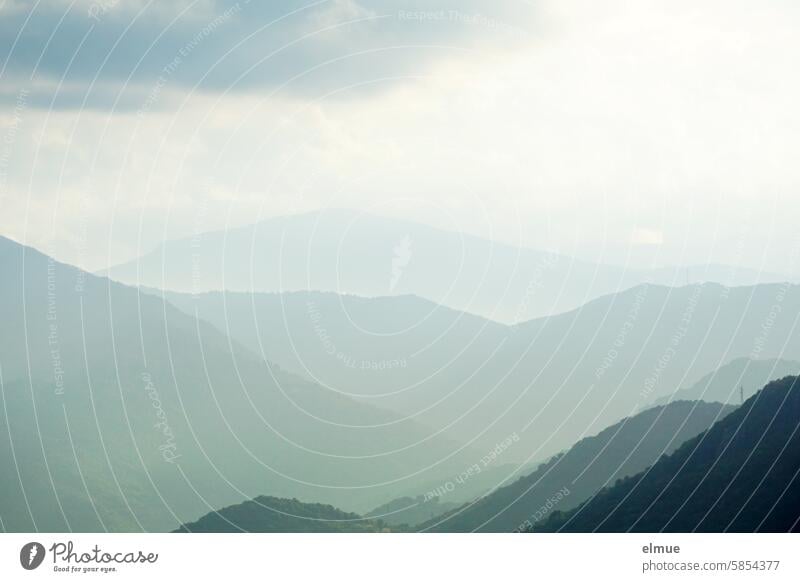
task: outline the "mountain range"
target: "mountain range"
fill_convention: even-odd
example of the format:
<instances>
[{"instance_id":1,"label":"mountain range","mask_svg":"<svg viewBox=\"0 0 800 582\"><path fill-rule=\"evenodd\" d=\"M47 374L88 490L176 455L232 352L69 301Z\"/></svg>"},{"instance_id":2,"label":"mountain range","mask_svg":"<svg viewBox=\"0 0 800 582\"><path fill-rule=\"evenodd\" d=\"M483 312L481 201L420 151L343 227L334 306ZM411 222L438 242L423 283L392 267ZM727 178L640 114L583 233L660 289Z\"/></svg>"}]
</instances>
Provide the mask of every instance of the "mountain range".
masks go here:
<instances>
[{"instance_id":1,"label":"mountain range","mask_svg":"<svg viewBox=\"0 0 800 582\"><path fill-rule=\"evenodd\" d=\"M365 517L345 513L328 506L302 504L297 501L261 498L208 514L196 522L180 527L180 531L407 531L648 532L787 532L800 530L800 448L800 379L795 376L772 382L739 407L699 401L677 401L645 411L576 444L572 449L545 462L536 471L475 500L414 527L395 520L390 524L378 512L391 514L405 503L418 507L416 514L404 508L409 519L433 510L437 505L424 496L396 500ZM302 526L303 520L319 518L320 522Z\"/></svg>"},{"instance_id":2,"label":"mountain range","mask_svg":"<svg viewBox=\"0 0 800 582\"><path fill-rule=\"evenodd\" d=\"M446 487L414 497L401 497L362 515L343 512L330 506L302 503L295 499L290 500L262 497L206 514L195 522L183 525L178 531L203 532L225 532L314 531L337 532L391 531L459 532L507 532L523 530L548 514L551 507L566 509L574 507L617 479L634 474L650 466L661 456L677 449L684 441L706 430L736 408L717 403L678 401L662 407L652 408L579 442L568 451L549 460L532 473L463 505L454 504Z\"/></svg>"},{"instance_id":3,"label":"mountain range","mask_svg":"<svg viewBox=\"0 0 800 582\"><path fill-rule=\"evenodd\" d=\"M446 479L480 454L415 421L352 399L285 372L202 321L189 316L160 299L60 263L28 247L0 237L0 320L4 321L0 342L0 386L2 397L0 463L8 469L0 473L0 519L9 531L167 531L209 510L254 497L264 492L334 503L349 510L366 511L405 492L421 480Z\"/></svg>"},{"instance_id":4,"label":"mountain range","mask_svg":"<svg viewBox=\"0 0 800 582\"><path fill-rule=\"evenodd\" d=\"M649 409L607 428L595 436L584 438L564 453L555 456L539 466L537 470L474 501L429 521L420 528L425 531L466 532L505 532L520 531L544 518L556 507L563 511L576 506L603 488L623 477L635 474L649 467L663 455L672 452L688 439L706 430L732 411L734 407L696 401L677 401L664 406Z\"/></svg>"},{"instance_id":5,"label":"mountain range","mask_svg":"<svg viewBox=\"0 0 800 582\"><path fill-rule=\"evenodd\" d=\"M206 514L196 521L181 525L175 532L182 533L242 533L247 532L270 533L372 533L392 531L384 522L362 517L354 513L345 512L330 505L315 503L304 503L294 499L279 498L268 496L260 496L251 500Z\"/></svg>"},{"instance_id":6,"label":"mountain range","mask_svg":"<svg viewBox=\"0 0 800 582\"><path fill-rule=\"evenodd\" d=\"M533 527L534 531L592 532L787 532L800 530L800 388L798 377L792 376L771 383L726 417L641 473L622 479L613 486L601 491L576 509L565 512L557 511L544 523Z\"/></svg>"},{"instance_id":7,"label":"mountain range","mask_svg":"<svg viewBox=\"0 0 800 582\"><path fill-rule=\"evenodd\" d=\"M0 237L0 396L0 462L9 469L0 475L0 521L8 531L169 531L219 508L249 504L263 496L299 504L324 504L356 516L365 528L501 531L520 529L520 515L552 500L534 483L573 480L569 494L558 500L558 510L567 511L619 478L631 478L690 437L705 430L733 404L779 374L796 373L800 341L795 329L800 307L800 287L786 282L730 287L711 282L670 287L649 282L610 288L609 295L586 287L587 303L574 296L556 310L534 284L533 307L496 320L467 302L451 302L429 290L412 294L414 280L430 278L438 260L445 275L453 257L424 251L416 274L408 244L392 252L389 294L369 297L337 291L310 291L317 283L297 280L298 290L278 293L230 290L224 270L207 269L209 256L227 265L227 233L212 233L189 241L192 291L221 276L224 290L188 293L144 286L141 267L153 257L137 262L134 287L66 265L34 249ZM281 278L282 257L270 255L276 239L318 257L323 274L332 248L346 248L364 262L363 279L339 277L357 265L334 269L337 280L370 281L383 256L380 243L415 225L367 216L332 212L272 220L263 230L269 248L257 256L278 261L265 270ZM450 233L420 226L410 237L447 251ZM263 224L230 233L232 241L257 243ZM469 270L482 263L484 240L470 238ZM336 233L355 233L359 246L334 245ZM507 310L503 297L491 288L483 298ZM182 258L160 273L181 278ZM591 451L604 460L601 468L586 462ZM306 236L319 226L321 249ZM488 278L511 277L501 269ZM577 307L560 312L573 298Z\"/></svg>"},{"instance_id":8,"label":"mountain range","mask_svg":"<svg viewBox=\"0 0 800 582\"><path fill-rule=\"evenodd\" d=\"M795 319L800 310L800 287L788 283L728 288L712 283L674 288L647 284L596 299L572 311L510 326L440 306L414 295L370 298L305 291L279 294L216 292L193 295L150 291L291 372L355 400L387 410L441 430L443 435L485 452L515 433L520 442L504 452L502 461L525 465L563 451L585 436L593 434L685 388L690 388L710 373L736 359L800 359L800 336L795 331Z\"/></svg>"},{"instance_id":9,"label":"mountain range","mask_svg":"<svg viewBox=\"0 0 800 582\"><path fill-rule=\"evenodd\" d=\"M271 218L251 225L213 232L198 232L186 238L164 242L142 256L99 273L128 284L182 292L226 291L259 292L323 291L370 297L413 294L453 309L478 314L486 318L511 324L574 309L593 299L645 283L669 285L710 282L733 286L785 281L785 276L723 265L708 264L685 267L636 268L593 263L556 252L514 246L454 231L443 230L412 222L343 209L337 209Z\"/></svg>"},{"instance_id":10,"label":"mountain range","mask_svg":"<svg viewBox=\"0 0 800 582\"><path fill-rule=\"evenodd\" d=\"M735 404L739 404L754 394L771 381L783 378L787 376L800 374L800 362L773 358L760 360L743 357L734 360L709 373L691 386L677 391L656 401L657 404L664 404L676 399L714 401Z\"/></svg>"}]
</instances>

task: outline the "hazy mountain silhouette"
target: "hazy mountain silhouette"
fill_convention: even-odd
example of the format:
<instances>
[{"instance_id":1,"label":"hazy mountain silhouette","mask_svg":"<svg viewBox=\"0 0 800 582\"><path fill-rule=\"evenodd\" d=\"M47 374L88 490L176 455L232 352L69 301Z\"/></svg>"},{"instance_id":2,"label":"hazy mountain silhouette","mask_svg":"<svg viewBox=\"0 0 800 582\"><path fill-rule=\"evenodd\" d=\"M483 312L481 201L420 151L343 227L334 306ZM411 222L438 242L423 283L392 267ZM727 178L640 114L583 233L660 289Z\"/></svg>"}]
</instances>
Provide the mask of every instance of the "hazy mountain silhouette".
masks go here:
<instances>
[{"instance_id":1,"label":"hazy mountain silhouette","mask_svg":"<svg viewBox=\"0 0 800 582\"><path fill-rule=\"evenodd\" d=\"M496 457L485 455L480 458L475 457L473 464L463 466L460 472L447 477L418 483L412 491L363 514L380 519L394 525L403 524L411 526L420 524L446 512L485 495L516 475L523 474L530 469L502 462L502 456Z\"/></svg>"},{"instance_id":2,"label":"hazy mountain silhouette","mask_svg":"<svg viewBox=\"0 0 800 582\"><path fill-rule=\"evenodd\" d=\"M442 478L458 471L477 454L444 439L414 421L346 397L289 374L256 356L206 323L189 316L159 299L59 263L36 251L0 237L0 371L3 409L0 415L0 478L0 516L7 531L168 530L207 511L268 490L278 495L312 498L362 512L404 493L422 480Z\"/></svg>"},{"instance_id":3,"label":"hazy mountain silhouette","mask_svg":"<svg viewBox=\"0 0 800 582\"><path fill-rule=\"evenodd\" d=\"M365 514L369 518L378 519L387 524L393 526L405 525L412 527L432 519L458 506L458 503L441 501L439 497L427 497L423 494L415 497L401 497L380 506Z\"/></svg>"},{"instance_id":4,"label":"hazy mountain silhouette","mask_svg":"<svg viewBox=\"0 0 800 582\"><path fill-rule=\"evenodd\" d=\"M3 401L0 460L13 470L0 475L0 514L7 530L168 530L212 509L264 493L315 500L362 513L401 496L418 496L477 466L481 468L472 496L502 483L512 470L484 482L489 471L546 458L683 388L738 357L800 359L800 337L793 326L800 311L800 288L789 283L729 288L711 284L672 288L646 284L594 300L573 311L506 326L407 295L370 299L323 293L168 295L181 310L157 296L82 272L0 237L0 319L0 367Z\"/></svg>"},{"instance_id":5,"label":"hazy mountain silhouette","mask_svg":"<svg viewBox=\"0 0 800 582\"><path fill-rule=\"evenodd\" d=\"M168 299L188 313L197 315L280 366L361 401L412 417L458 441L471 443L480 456L514 433L520 439L503 453L500 462L522 464L550 456L681 389L690 387L704 376L736 358L800 358L800 334L795 333L794 322L800 312L800 287L784 284L729 288L713 284L672 288L648 284L600 298L569 312L508 327L411 296L368 298L313 292L277 294L218 293L193 295L167 294ZM411 488L404 495L421 494Z\"/></svg>"},{"instance_id":6,"label":"hazy mountain silhouette","mask_svg":"<svg viewBox=\"0 0 800 582\"><path fill-rule=\"evenodd\" d=\"M446 231L411 222L344 210L328 210L265 220L254 225L216 232L200 233L193 237L167 242L137 259L111 268L106 274L117 281L173 291L196 292L213 290L279 292L312 290L369 296L414 294L449 307L510 323L566 311L601 296L647 282L669 285L713 281L731 286L783 280L780 276L717 265L652 269L638 269L596 264L559 254L508 245L456 232Z\"/></svg>"},{"instance_id":7,"label":"hazy mountain silhouette","mask_svg":"<svg viewBox=\"0 0 800 582\"><path fill-rule=\"evenodd\" d=\"M665 406L648 409L577 443L566 452L555 456L541 465L534 472L519 478L481 498L423 524L422 529L429 531L466 532L472 531L493 532L508 532L521 530L541 520L555 509L566 510L576 506L596 492L619 478L634 474L651 465L662 455L671 452L688 439L704 431L735 408L715 403L677 401Z\"/></svg>"},{"instance_id":8,"label":"hazy mountain silhouette","mask_svg":"<svg viewBox=\"0 0 800 582\"><path fill-rule=\"evenodd\" d=\"M663 404L675 399L684 399L714 401L735 404L740 404L742 400L750 397L771 381L800 373L800 362L778 359L755 360L750 358L738 358L710 373L702 378L692 386L678 391L671 395L659 399L656 404Z\"/></svg>"},{"instance_id":9,"label":"hazy mountain silhouette","mask_svg":"<svg viewBox=\"0 0 800 582\"><path fill-rule=\"evenodd\" d=\"M182 525L177 531L181 533L230 533L253 532L267 533L271 532L286 533L330 533L337 532L366 533L390 531L387 525L380 520L364 518L355 513L345 512L330 505L315 503L304 503L297 500L264 496L260 496L252 500L234 505L206 514L197 521Z\"/></svg>"},{"instance_id":10,"label":"hazy mountain silhouette","mask_svg":"<svg viewBox=\"0 0 800 582\"><path fill-rule=\"evenodd\" d=\"M232 532L239 531L279 532L310 531L380 531L388 526L405 530L418 525L422 531L512 531L529 522L560 489L567 493L560 497L558 507L573 507L615 479L632 474L650 465L662 455L676 449L681 443L703 431L735 408L716 403L680 401L645 411L578 443L567 452L544 463L534 472L471 503L461 506L446 497L451 489L439 486L436 491L413 497L401 497L365 513L364 517L342 512L330 506L269 497L263 497L207 514L196 522L184 525L182 531ZM454 494L458 486L452 481Z\"/></svg>"},{"instance_id":11,"label":"hazy mountain silhouette","mask_svg":"<svg viewBox=\"0 0 800 582\"><path fill-rule=\"evenodd\" d=\"M800 522L800 399L800 384L797 377L787 377L769 385L707 431L688 441L672 454L662 458L651 468L634 476L623 479L612 487L604 490L578 508L566 513L557 512L546 522L534 529L538 531L675 532L777 532L798 531Z\"/></svg>"},{"instance_id":12,"label":"hazy mountain silhouette","mask_svg":"<svg viewBox=\"0 0 800 582\"><path fill-rule=\"evenodd\" d=\"M296 292L280 294L229 293L191 294L165 293L165 298L188 314L197 315L251 349L294 373L357 396L379 397L420 384L423 391L425 381L454 386L465 379L459 369L464 363L485 357L509 334L509 327L470 314L452 310L415 296L369 298L316 292Z\"/></svg>"}]
</instances>

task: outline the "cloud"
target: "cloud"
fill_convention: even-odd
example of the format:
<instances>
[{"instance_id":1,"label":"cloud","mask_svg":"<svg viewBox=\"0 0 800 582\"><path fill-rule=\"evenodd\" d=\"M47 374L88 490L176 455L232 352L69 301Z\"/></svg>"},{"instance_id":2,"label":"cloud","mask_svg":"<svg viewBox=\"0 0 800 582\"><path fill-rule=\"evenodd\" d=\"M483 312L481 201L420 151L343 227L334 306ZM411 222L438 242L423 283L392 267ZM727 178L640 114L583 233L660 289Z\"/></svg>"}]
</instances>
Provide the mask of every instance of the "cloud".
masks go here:
<instances>
[{"instance_id":1,"label":"cloud","mask_svg":"<svg viewBox=\"0 0 800 582\"><path fill-rule=\"evenodd\" d=\"M123 103L136 99L143 86L152 86L167 73L170 83L184 88L210 92L260 90L280 87L287 92L314 95L336 87L376 77L401 77L421 73L428 64L455 51L478 50L530 38L525 28L533 23L531 4L517 0L494 2L446 0L431 11L431 2L412 0L399 4L389 0L309 0L303 3L284 1L256 2L248 0L183 0L166 3L141 0L60 0L32 5L7 4L0 22L0 62L5 62L2 83L38 81L41 92L31 100L34 105L68 108L79 107L85 99L90 105L111 107L117 99ZM64 83L68 89L44 93L42 81L49 81L52 88ZM430 20L408 16L435 13L440 17ZM108 88L115 87L115 95L109 95Z\"/></svg>"},{"instance_id":2,"label":"cloud","mask_svg":"<svg viewBox=\"0 0 800 582\"><path fill-rule=\"evenodd\" d=\"M0 143L13 136L0 150L0 233L51 241L63 258L94 268L125 260L165 238L191 235L198 208L204 208L208 230L246 223L270 216L328 207L364 208L495 238L621 264L627 262L635 229L636 252L657 254L661 262L736 262L783 273L795 240L800 170L793 157L800 146L800 82L794 72L800 53L797 5L773 1L735 5L718 0L677 3L571 0L548 0L537 5L536 33L519 42L505 25L513 22L511 3L460 3L460 12L425 4L342 1L307 7L245 40L249 33L288 13L267 5L226 13L235 3L203 3L170 25L185 5L166 3L144 21L171 43L168 50L156 43L150 52L125 36L89 91L97 66L82 75L76 63L65 76L49 55L32 80L17 51L9 66L25 83L14 83L5 73L0 88ZM145 0L110 7L91 34L132 23ZM233 83L244 70L290 40L298 41ZM133 66L145 53L159 57L124 84ZM314 34L339 18L363 22ZM68 253L80 248L84 223L90 236L85 256ZM30 89L18 114L14 110L22 88Z\"/></svg>"},{"instance_id":3,"label":"cloud","mask_svg":"<svg viewBox=\"0 0 800 582\"><path fill-rule=\"evenodd\" d=\"M650 229L639 227L635 227L631 237L631 243L635 245L643 245L658 246L664 244L664 233L660 230Z\"/></svg>"}]
</instances>

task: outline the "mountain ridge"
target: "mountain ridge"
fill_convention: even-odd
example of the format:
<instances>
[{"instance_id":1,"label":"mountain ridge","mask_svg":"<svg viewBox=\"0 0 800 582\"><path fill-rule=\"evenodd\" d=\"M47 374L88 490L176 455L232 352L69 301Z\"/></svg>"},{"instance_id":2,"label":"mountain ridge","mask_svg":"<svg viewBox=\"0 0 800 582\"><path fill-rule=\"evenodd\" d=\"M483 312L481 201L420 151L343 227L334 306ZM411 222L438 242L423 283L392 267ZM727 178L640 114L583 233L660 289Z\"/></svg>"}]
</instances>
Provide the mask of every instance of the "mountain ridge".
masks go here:
<instances>
[{"instance_id":1,"label":"mountain ridge","mask_svg":"<svg viewBox=\"0 0 800 582\"><path fill-rule=\"evenodd\" d=\"M258 223L166 241L144 255L101 271L112 279L177 292L211 291L216 290L278 292L301 290L332 291L370 297L411 293L449 307L507 323L515 323L536 317L568 311L599 295L616 292L644 282L675 284L684 281L686 267L631 268L593 262L546 250L517 246L408 221L369 214L322 211L267 219ZM786 277L761 272L711 264L689 268L690 282L717 281L730 285L769 282Z\"/></svg>"},{"instance_id":2,"label":"mountain ridge","mask_svg":"<svg viewBox=\"0 0 800 582\"><path fill-rule=\"evenodd\" d=\"M620 480L613 486L603 490L577 508L567 512L557 511L532 531L679 532L781 532L796 531L800 522L800 484L796 481L800 470L800 382L797 376L790 376L770 383L730 414L641 473Z\"/></svg>"},{"instance_id":3,"label":"mountain ridge","mask_svg":"<svg viewBox=\"0 0 800 582\"><path fill-rule=\"evenodd\" d=\"M402 493L415 479L444 477L457 470L474 451L420 424L388 411L343 397L271 365L203 321L187 315L162 300L58 262L39 252L7 239L0 242L0 317L5 322L0 344L4 410L0 432L11 437L0 440L0 458L5 466L15 466L13 456L23 461L20 474L0 473L0 513L7 530L92 531L165 531L186 520L181 518L267 488L281 495L312 497L363 511ZM33 501L28 512L25 494Z\"/></svg>"},{"instance_id":4,"label":"mountain ridge","mask_svg":"<svg viewBox=\"0 0 800 582\"><path fill-rule=\"evenodd\" d=\"M595 435L581 439L566 451L541 464L536 470L504 484L477 500L431 520L420 527L424 531L457 532L477 531L494 532L518 531L548 505L554 495L558 497L557 507L562 509L574 507L615 479L633 474L652 464L661 456L676 449L685 441L704 431L715 422L732 412L733 408L717 404L688 401L677 401L664 406L647 409L604 429Z\"/></svg>"}]
</instances>

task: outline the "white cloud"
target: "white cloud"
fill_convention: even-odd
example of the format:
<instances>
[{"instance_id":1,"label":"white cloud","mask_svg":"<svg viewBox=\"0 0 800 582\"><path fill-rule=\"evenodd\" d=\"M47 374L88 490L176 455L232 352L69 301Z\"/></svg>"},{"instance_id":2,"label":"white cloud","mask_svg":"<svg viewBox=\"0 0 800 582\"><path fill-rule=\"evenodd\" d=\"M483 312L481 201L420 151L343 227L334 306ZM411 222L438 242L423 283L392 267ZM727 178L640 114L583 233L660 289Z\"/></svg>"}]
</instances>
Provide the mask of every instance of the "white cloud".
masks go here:
<instances>
[{"instance_id":1,"label":"white cloud","mask_svg":"<svg viewBox=\"0 0 800 582\"><path fill-rule=\"evenodd\" d=\"M199 202L208 203L208 229L249 222L260 217L330 206L372 209L486 235L623 263L630 244L658 246L663 262L739 261L757 267L766 259L771 270L782 270L781 254L764 251L793 241L800 171L793 157L800 147L800 81L793 72L800 57L797 8L778 2L736 5L710 0L671 3L553 0L542 6L542 33L513 52L491 44L466 50L436 49L403 82L381 80L380 66L341 83L337 95L257 92L185 95L173 84L163 106L140 119L132 112L70 111L47 112L28 110L7 182L20 202L0 217L0 231L18 235L23 229L54 240L70 240L80 217L80 198L90 196L92 231L102 241L113 218L111 254L119 261L139 251L139 226L144 248L163 238L191 234ZM70 146L38 148L34 135L71 136ZM349 1L329 5L343 17L360 7ZM85 261L98 268L109 258L107 246ZM57 221L51 211L54 198L63 201ZM33 212L21 218L29 198Z\"/></svg>"},{"instance_id":2,"label":"white cloud","mask_svg":"<svg viewBox=\"0 0 800 582\"><path fill-rule=\"evenodd\" d=\"M347 22L376 17L377 13L373 10L367 8L355 0L333 0L326 4L323 4L320 10L311 13L308 18L311 24L308 31L311 32L321 29L334 27L344 22Z\"/></svg>"},{"instance_id":3,"label":"white cloud","mask_svg":"<svg viewBox=\"0 0 800 582\"><path fill-rule=\"evenodd\" d=\"M664 235L662 231L658 230L637 227L635 227L631 236L631 243L635 245L653 245L657 246L664 244Z\"/></svg>"}]
</instances>

